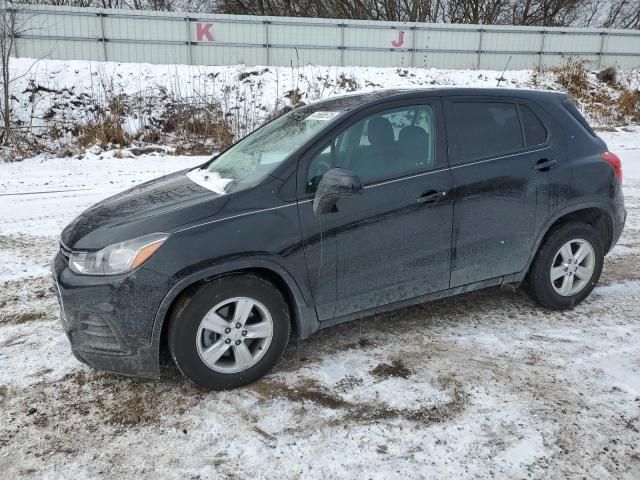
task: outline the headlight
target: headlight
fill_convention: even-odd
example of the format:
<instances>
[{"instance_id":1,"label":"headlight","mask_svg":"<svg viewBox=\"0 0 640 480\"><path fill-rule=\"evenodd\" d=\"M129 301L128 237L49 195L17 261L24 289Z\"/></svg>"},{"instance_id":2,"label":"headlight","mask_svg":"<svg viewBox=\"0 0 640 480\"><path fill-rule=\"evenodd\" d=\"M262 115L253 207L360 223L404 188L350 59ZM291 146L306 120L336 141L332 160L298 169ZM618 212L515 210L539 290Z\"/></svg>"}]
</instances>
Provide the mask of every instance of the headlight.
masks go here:
<instances>
[{"instance_id":1,"label":"headlight","mask_svg":"<svg viewBox=\"0 0 640 480\"><path fill-rule=\"evenodd\" d=\"M100 250L92 252L72 252L69 257L69 265L72 271L79 274L92 275L113 275L125 273L134 269L146 261L165 242L169 235L164 233L156 233L107 246Z\"/></svg>"}]
</instances>

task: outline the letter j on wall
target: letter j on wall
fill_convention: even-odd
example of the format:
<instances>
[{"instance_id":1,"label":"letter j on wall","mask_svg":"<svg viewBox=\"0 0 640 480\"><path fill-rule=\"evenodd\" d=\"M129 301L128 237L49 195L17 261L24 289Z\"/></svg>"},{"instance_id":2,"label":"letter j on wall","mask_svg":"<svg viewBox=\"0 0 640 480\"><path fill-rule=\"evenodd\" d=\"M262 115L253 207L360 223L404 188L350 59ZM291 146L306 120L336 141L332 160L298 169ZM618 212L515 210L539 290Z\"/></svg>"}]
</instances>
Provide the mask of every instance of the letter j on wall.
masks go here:
<instances>
[{"instance_id":1,"label":"letter j on wall","mask_svg":"<svg viewBox=\"0 0 640 480\"><path fill-rule=\"evenodd\" d=\"M391 41L391 43L392 47L397 48L401 47L404 43L405 38L405 32L403 31L398 31L398 33L397 38Z\"/></svg>"},{"instance_id":2,"label":"letter j on wall","mask_svg":"<svg viewBox=\"0 0 640 480\"><path fill-rule=\"evenodd\" d=\"M196 41L201 42L209 42L214 41L213 28L213 23L205 22L196 22L195 25Z\"/></svg>"}]
</instances>

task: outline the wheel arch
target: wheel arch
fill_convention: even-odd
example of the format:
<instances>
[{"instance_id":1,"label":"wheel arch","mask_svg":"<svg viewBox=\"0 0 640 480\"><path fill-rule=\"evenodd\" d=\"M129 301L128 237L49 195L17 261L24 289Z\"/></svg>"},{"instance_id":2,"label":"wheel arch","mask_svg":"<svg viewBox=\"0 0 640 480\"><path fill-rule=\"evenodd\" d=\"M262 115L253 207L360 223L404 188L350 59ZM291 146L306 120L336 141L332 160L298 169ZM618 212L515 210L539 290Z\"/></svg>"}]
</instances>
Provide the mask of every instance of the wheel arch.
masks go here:
<instances>
[{"instance_id":1,"label":"wheel arch","mask_svg":"<svg viewBox=\"0 0 640 480\"><path fill-rule=\"evenodd\" d=\"M613 215L606 206L596 205L578 205L559 212L549 220L539 235L534 248L527 264L527 267L524 273L527 273L537 253L544 242L553 231L560 226L567 223L577 221L589 224L598 231L602 239L605 253L611 248L613 240Z\"/></svg>"},{"instance_id":2,"label":"wheel arch","mask_svg":"<svg viewBox=\"0 0 640 480\"><path fill-rule=\"evenodd\" d=\"M281 291L289 307L291 315L291 326L294 336L298 338L306 338L319 329L319 324L314 306L309 293L303 291L290 273L276 262L262 260L254 263L238 262L199 271L191 274L187 277L180 280L166 295L155 316L152 337L152 345L160 360L164 359L167 352L167 339L169 323L172 314L189 293L203 284L224 276L247 274L255 275L267 280Z\"/></svg>"}]
</instances>

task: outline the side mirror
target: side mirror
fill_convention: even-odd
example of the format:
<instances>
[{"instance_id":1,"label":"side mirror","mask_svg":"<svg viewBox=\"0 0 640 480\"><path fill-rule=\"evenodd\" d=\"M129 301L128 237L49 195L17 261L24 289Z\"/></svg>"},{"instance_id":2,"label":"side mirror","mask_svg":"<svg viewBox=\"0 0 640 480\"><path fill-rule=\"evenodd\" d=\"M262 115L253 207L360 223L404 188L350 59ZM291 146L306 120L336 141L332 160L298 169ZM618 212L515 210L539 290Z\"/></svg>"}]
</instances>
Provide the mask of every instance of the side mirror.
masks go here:
<instances>
[{"instance_id":1,"label":"side mirror","mask_svg":"<svg viewBox=\"0 0 640 480\"><path fill-rule=\"evenodd\" d=\"M333 168L325 173L319 183L316 192L313 203L313 208L314 214L319 215L335 211L335 206L339 198L344 197L352 196L362 191L362 183L359 177L350 170L339 168Z\"/></svg>"}]
</instances>

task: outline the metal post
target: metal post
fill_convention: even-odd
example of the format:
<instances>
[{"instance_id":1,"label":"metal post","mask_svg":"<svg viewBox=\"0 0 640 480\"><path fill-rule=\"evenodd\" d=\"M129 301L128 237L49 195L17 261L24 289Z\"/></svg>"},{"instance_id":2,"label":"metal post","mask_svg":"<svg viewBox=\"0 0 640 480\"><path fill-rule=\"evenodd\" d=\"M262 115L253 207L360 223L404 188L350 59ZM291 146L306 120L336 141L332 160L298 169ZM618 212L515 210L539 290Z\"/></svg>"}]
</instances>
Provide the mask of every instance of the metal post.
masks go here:
<instances>
[{"instance_id":1,"label":"metal post","mask_svg":"<svg viewBox=\"0 0 640 480\"><path fill-rule=\"evenodd\" d=\"M605 40L607 33L608 32L604 31L600 33L601 37L600 47L599 51L598 56L597 68L600 69L602 66L602 58L604 54Z\"/></svg>"},{"instance_id":2,"label":"metal post","mask_svg":"<svg viewBox=\"0 0 640 480\"><path fill-rule=\"evenodd\" d=\"M541 69L543 65L543 54L545 46L545 33L546 33L543 29L541 32L540 30L541 36L541 41L539 55L539 60L538 65L539 63L539 68Z\"/></svg>"},{"instance_id":3,"label":"metal post","mask_svg":"<svg viewBox=\"0 0 640 480\"><path fill-rule=\"evenodd\" d=\"M104 62L108 61L107 51L106 44L105 31L104 22L104 18L106 14L100 12L96 15L98 15L100 19L101 34L101 38L103 49Z\"/></svg>"},{"instance_id":4,"label":"metal post","mask_svg":"<svg viewBox=\"0 0 640 480\"><path fill-rule=\"evenodd\" d=\"M345 36L345 26L347 26L344 23L340 24L341 29L340 50L340 65L344 67L344 54L345 46L344 42Z\"/></svg>"},{"instance_id":5,"label":"metal post","mask_svg":"<svg viewBox=\"0 0 640 480\"><path fill-rule=\"evenodd\" d=\"M411 58L410 63L411 61L411 67L415 67L415 57L416 43L417 29L417 25L412 26L414 27L410 27L410 29L412 33Z\"/></svg>"},{"instance_id":6,"label":"metal post","mask_svg":"<svg viewBox=\"0 0 640 480\"><path fill-rule=\"evenodd\" d=\"M188 17L185 17L186 35L187 48L188 64L191 65L193 64L192 46L191 35L191 26L190 22L192 20Z\"/></svg>"},{"instance_id":7,"label":"metal post","mask_svg":"<svg viewBox=\"0 0 640 480\"><path fill-rule=\"evenodd\" d=\"M479 32L479 43L477 55L477 65L476 69L478 70L480 69L481 61L481 54L483 46L483 37L484 29L480 27Z\"/></svg>"},{"instance_id":8,"label":"metal post","mask_svg":"<svg viewBox=\"0 0 640 480\"><path fill-rule=\"evenodd\" d=\"M13 55L16 59L18 57L17 40L14 29L12 29L11 34L11 39L12 47L13 51ZM13 14L17 17L19 12L15 9L11 7L7 7L8 3L9 2L3 2L5 8L6 6L7 10L7 11L10 15ZM9 56L10 54L11 56L12 52L9 52Z\"/></svg>"},{"instance_id":9,"label":"metal post","mask_svg":"<svg viewBox=\"0 0 640 480\"><path fill-rule=\"evenodd\" d=\"M264 23L265 33L265 47L266 65L268 66L270 65L269 34L269 27L270 21L266 20L262 23Z\"/></svg>"}]
</instances>

